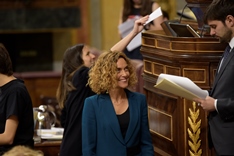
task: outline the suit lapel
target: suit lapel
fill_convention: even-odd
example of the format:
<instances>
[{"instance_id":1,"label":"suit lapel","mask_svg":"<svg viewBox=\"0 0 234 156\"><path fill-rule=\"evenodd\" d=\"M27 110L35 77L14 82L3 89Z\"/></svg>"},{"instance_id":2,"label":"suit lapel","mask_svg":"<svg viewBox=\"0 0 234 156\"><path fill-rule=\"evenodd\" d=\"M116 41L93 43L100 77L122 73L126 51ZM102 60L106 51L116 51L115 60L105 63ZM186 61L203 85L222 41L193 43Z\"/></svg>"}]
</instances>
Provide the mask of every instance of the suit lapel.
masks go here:
<instances>
[{"instance_id":1,"label":"suit lapel","mask_svg":"<svg viewBox=\"0 0 234 156\"><path fill-rule=\"evenodd\" d=\"M136 98L134 98L134 94L131 92L127 90L126 91L127 94L129 105L130 119L127 131L125 138L125 142L127 143L130 139L132 135L133 133L134 135L135 128L138 122L139 122L138 118L139 114L138 116L138 111L137 106L136 106L139 101L136 100Z\"/></svg>"},{"instance_id":2,"label":"suit lapel","mask_svg":"<svg viewBox=\"0 0 234 156\"><path fill-rule=\"evenodd\" d=\"M113 106L110 98L109 94L104 94L106 95L101 95L100 102L101 107L103 114L103 118L108 125L109 125L117 139L119 139L120 142L124 144L124 142L120 128L118 120Z\"/></svg>"},{"instance_id":3,"label":"suit lapel","mask_svg":"<svg viewBox=\"0 0 234 156\"><path fill-rule=\"evenodd\" d=\"M230 61L234 55L234 53L233 48L229 55L227 59L226 57L226 61L222 63L221 67L220 67L219 71L216 75L212 90L211 95L213 92L213 91L217 84L219 80L223 74L223 73L228 65Z\"/></svg>"}]
</instances>

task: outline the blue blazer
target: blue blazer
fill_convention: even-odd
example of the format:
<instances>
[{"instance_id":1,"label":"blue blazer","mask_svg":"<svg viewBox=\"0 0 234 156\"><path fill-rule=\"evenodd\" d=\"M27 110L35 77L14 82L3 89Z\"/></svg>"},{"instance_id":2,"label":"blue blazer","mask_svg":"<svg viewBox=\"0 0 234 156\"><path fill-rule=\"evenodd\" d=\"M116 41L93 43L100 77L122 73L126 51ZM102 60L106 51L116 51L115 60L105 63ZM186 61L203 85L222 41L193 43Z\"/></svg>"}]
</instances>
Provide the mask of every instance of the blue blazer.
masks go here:
<instances>
[{"instance_id":1,"label":"blue blazer","mask_svg":"<svg viewBox=\"0 0 234 156\"><path fill-rule=\"evenodd\" d=\"M125 138L123 138L118 120L113 106L110 98L109 94L105 94L95 95L90 97L85 100L82 118L82 148L83 156L90 156L94 155L99 156L127 156L126 152L128 148L140 145L140 156L154 156L154 154L151 135L149 130L148 117L148 112L146 99L145 95L138 93L132 92L128 90L125 90L128 98L129 105L130 119L128 127Z\"/></svg>"}]
</instances>

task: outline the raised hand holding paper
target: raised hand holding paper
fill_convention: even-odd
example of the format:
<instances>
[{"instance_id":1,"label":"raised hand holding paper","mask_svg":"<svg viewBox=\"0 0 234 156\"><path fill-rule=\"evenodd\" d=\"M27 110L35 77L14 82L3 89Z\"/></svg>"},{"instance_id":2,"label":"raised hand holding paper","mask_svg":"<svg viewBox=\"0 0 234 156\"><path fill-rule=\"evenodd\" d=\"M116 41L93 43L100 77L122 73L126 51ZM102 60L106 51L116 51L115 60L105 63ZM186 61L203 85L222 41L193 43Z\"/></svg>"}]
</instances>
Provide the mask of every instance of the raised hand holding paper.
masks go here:
<instances>
[{"instance_id":1,"label":"raised hand holding paper","mask_svg":"<svg viewBox=\"0 0 234 156\"><path fill-rule=\"evenodd\" d=\"M168 92L184 98L193 101L193 99L198 98L205 99L208 95L208 91L204 90L203 90L199 87L193 82L189 79L185 77L178 76L166 74L160 74L157 81L155 86L154 87Z\"/></svg>"},{"instance_id":2,"label":"raised hand holding paper","mask_svg":"<svg viewBox=\"0 0 234 156\"><path fill-rule=\"evenodd\" d=\"M119 32L121 33L121 37L123 38L129 34L132 30L134 25L135 20L137 20L137 18L132 19L128 20L127 21L118 26ZM131 51L141 45L141 33L138 33L127 46L128 51Z\"/></svg>"},{"instance_id":3,"label":"raised hand holding paper","mask_svg":"<svg viewBox=\"0 0 234 156\"><path fill-rule=\"evenodd\" d=\"M131 31L133 29L135 20L139 19L137 18L132 18L134 19L130 19L118 26L119 32L121 33L121 37L123 38L128 35ZM127 46L128 47L126 47L128 51L131 51L136 48L140 46L141 44L141 37L142 39L141 33L138 33ZM161 7L160 7L154 11L149 15L149 19L148 20L144 25L148 24L149 23L155 19L162 15Z\"/></svg>"},{"instance_id":4,"label":"raised hand holding paper","mask_svg":"<svg viewBox=\"0 0 234 156\"><path fill-rule=\"evenodd\" d=\"M149 23L155 19L162 15L161 7L160 7L154 11L149 15L149 19L148 20L144 25L148 24Z\"/></svg>"}]
</instances>

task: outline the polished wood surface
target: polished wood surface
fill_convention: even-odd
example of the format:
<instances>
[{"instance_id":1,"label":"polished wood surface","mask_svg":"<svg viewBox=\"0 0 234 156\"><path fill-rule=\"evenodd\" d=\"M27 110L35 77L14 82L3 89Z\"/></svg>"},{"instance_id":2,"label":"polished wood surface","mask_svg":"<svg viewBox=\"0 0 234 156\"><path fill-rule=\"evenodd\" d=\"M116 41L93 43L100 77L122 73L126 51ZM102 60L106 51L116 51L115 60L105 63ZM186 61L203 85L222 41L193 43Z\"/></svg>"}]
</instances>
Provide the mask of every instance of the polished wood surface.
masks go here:
<instances>
[{"instance_id":1,"label":"polished wood surface","mask_svg":"<svg viewBox=\"0 0 234 156\"><path fill-rule=\"evenodd\" d=\"M41 150L44 154L44 156L59 156L60 147L61 141L54 141L42 140L42 142L41 143L37 143L34 145L34 149L37 150Z\"/></svg>"},{"instance_id":2,"label":"polished wood surface","mask_svg":"<svg viewBox=\"0 0 234 156\"><path fill-rule=\"evenodd\" d=\"M14 73L14 76L23 80L26 86L31 97L32 101L34 107L37 107L42 104L42 96L51 97L56 97L56 93L58 85L60 80L61 74L61 72L49 71L39 72L39 71L37 72L30 72Z\"/></svg>"},{"instance_id":3,"label":"polished wood surface","mask_svg":"<svg viewBox=\"0 0 234 156\"><path fill-rule=\"evenodd\" d=\"M214 153L208 148L207 133L207 113L202 108L197 106L197 104L164 91L154 88L159 74L163 73L188 77L195 83L203 89L210 90L214 80L214 77L218 63L226 44L221 44L218 39L209 37L205 38L184 37L174 37L166 36L163 31L147 31L142 34L142 46L141 51L144 58L144 71L143 76L144 86L144 90L147 97L150 129L152 135L155 153L158 155L167 156L189 156L193 155L202 156L210 156Z\"/></svg>"}]
</instances>

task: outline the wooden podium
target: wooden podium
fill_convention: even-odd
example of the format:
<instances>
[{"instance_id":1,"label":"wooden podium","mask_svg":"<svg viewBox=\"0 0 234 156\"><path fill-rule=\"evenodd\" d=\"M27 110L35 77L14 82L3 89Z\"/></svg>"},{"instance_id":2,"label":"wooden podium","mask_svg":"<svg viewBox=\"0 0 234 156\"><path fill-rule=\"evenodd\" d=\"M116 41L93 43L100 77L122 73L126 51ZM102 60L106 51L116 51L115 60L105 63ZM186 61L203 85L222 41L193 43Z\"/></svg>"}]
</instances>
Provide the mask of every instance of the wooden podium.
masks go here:
<instances>
[{"instance_id":1,"label":"wooden podium","mask_svg":"<svg viewBox=\"0 0 234 156\"><path fill-rule=\"evenodd\" d=\"M165 35L164 31L147 31L142 34L142 46L141 51L144 58L144 71L143 75L144 85L144 91L147 97L149 118L150 130L152 135L155 153L156 155L169 156L209 156L213 155L213 151L209 149L207 135L207 117L208 113L206 112L194 102L190 101L155 88L154 86L160 73L163 73L188 77L191 80L203 89L207 90L211 89L218 64L222 54L225 48L226 44L220 44L219 39L208 37L204 38L186 37L173 37Z\"/></svg>"}]
</instances>

